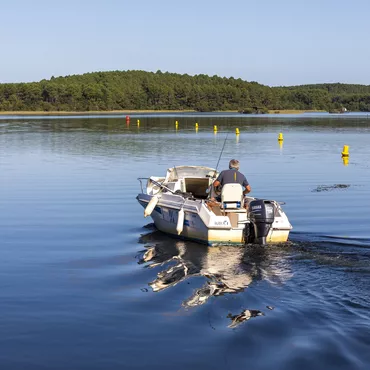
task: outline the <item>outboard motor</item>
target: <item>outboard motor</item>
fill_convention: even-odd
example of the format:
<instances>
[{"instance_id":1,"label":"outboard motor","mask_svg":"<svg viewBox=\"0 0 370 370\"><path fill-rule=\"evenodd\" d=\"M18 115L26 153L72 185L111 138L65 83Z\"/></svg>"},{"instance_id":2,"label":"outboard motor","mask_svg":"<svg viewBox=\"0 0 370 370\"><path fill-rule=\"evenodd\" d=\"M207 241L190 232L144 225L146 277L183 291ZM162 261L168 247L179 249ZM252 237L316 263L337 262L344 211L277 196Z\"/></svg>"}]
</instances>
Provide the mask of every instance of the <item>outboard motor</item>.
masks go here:
<instances>
[{"instance_id":1,"label":"outboard motor","mask_svg":"<svg viewBox=\"0 0 370 370\"><path fill-rule=\"evenodd\" d=\"M248 208L248 217L253 225L254 229L254 242L261 245L266 245L266 238L270 230L271 226L274 221L274 206L272 202L267 200L257 199L250 202Z\"/></svg>"}]
</instances>

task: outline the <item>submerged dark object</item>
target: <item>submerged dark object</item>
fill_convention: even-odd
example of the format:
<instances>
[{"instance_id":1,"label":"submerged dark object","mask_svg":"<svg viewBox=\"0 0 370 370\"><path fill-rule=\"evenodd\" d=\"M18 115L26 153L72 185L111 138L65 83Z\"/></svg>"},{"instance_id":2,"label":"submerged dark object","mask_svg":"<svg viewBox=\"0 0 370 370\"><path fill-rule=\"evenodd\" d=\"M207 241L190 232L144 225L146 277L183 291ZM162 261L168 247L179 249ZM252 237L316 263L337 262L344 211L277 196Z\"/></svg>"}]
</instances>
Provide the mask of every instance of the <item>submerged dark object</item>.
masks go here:
<instances>
[{"instance_id":1,"label":"submerged dark object","mask_svg":"<svg viewBox=\"0 0 370 370\"><path fill-rule=\"evenodd\" d=\"M232 320L232 321L230 325L227 326L230 328L234 328L241 324L243 322L248 320L253 317L262 316L264 316L264 313L258 310L250 310L246 309L239 314L237 315L233 315L229 314L226 316Z\"/></svg>"},{"instance_id":2,"label":"submerged dark object","mask_svg":"<svg viewBox=\"0 0 370 370\"><path fill-rule=\"evenodd\" d=\"M352 185L346 184L335 184L333 185L320 185L316 187L318 188L313 189L312 192L333 191L331 190L340 189L346 189L350 187Z\"/></svg>"}]
</instances>

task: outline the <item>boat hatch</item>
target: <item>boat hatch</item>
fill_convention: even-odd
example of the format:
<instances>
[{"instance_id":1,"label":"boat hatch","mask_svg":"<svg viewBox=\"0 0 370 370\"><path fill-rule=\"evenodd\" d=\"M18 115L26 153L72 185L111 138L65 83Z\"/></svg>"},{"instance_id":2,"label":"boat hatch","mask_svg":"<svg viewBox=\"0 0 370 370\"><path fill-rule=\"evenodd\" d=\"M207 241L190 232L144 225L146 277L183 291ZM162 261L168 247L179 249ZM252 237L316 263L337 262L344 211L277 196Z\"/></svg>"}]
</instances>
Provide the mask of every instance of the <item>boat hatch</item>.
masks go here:
<instances>
[{"instance_id":1,"label":"boat hatch","mask_svg":"<svg viewBox=\"0 0 370 370\"><path fill-rule=\"evenodd\" d=\"M188 178L184 178L185 187L185 191L188 193L192 193L192 194L195 198L202 199L206 199L208 196L207 190L209 187L210 183L209 178L192 178L186 177Z\"/></svg>"}]
</instances>

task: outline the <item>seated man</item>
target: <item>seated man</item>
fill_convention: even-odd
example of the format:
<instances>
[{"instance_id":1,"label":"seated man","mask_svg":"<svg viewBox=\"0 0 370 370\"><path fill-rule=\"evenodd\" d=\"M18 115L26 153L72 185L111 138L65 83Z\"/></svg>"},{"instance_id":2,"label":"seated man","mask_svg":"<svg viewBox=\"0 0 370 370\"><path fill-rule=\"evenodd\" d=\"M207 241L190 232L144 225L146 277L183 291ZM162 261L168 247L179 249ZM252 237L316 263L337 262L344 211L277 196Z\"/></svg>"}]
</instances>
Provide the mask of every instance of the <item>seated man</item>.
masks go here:
<instances>
[{"instance_id":1,"label":"seated man","mask_svg":"<svg viewBox=\"0 0 370 370\"><path fill-rule=\"evenodd\" d=\"M221 172L213 184L214 188L221 187L226 184L234 183L238 183L244 187L243 195L247 194L252 190L245 176L239 171L240 165L238 160L232 159L229 163L229 169ZM221 197L217 197L216 200L221 201Z\"/></svg>"}]
</instances>

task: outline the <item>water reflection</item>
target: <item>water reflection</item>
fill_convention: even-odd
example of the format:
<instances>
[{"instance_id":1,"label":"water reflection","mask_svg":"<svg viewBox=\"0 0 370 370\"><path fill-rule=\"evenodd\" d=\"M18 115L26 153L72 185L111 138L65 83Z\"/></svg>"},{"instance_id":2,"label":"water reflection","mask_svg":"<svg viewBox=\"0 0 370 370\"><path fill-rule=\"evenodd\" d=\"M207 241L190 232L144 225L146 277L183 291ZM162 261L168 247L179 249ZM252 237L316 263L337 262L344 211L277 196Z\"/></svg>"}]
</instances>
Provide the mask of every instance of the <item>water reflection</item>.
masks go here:
<instances>
[{"instance_id":1,"label":"water reflection","mask_svg":"<svg viewBox=\"0 0 370 370\"><path fill-rule=\"evenodd\" d=\"M246 288L251 285L254 280L265 280L272 284L282 284L292 277L290 266L285 256L284 247L274 247L267 249L256 247L248 247L244 248L232 246L226 246L208 247L197 243L180 241L171 238L158 231L141 236L140 242L154 244L146 247L139 259L139 264L144 264L150 268L163 265L163 270L157 273L156 278L148 284L155 293L173 286L193 276L202 276L206 278L205 284L194 290L190 296L183 300L182 305L186 308L194 307L205 304L210 297L215 297L227 294L233 294L241 292ZM240 322L258 315L253 310L248 314L245 310L241 317L231 316L232 321Z\"/></svg>"},{"instance_id":2,"label":"water reflection","mask_svg":"<svg viewBox=\"0 0 370 370\"><path fill-rule=\"evenodd\" d=\"M246 309L239 314L237 315L233 315L229 314L227 317L231 319L231 324L228 325L229 328L234 328L238 326L243 322L248 320L254 317L260 316L264 316L264 315L261 311L257 310L250 310Z\"/></svg>"},{"instance_id":3,"label":"water reflection","mask_svg":"<svg viewBox=\"0 0 370 370\"><path fill-rule=\"evenodd\" d=\"M278 140L278 141L280 152L281 154L283 151L283 141L282 140Z\"/></svg>"}]
</instances>

